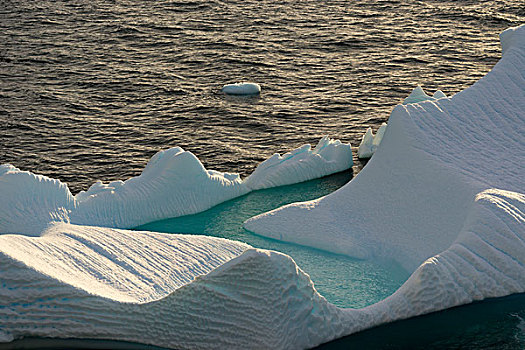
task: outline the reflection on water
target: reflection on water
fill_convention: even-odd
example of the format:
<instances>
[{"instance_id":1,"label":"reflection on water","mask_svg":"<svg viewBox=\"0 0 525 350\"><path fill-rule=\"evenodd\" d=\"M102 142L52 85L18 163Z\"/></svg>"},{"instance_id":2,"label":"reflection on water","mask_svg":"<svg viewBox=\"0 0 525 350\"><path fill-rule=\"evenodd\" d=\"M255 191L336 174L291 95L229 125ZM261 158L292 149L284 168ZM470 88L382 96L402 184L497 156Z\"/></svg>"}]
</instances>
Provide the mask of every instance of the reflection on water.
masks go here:
<instances>
[{"instance_id":1,"label":"reflection on water","mask_svg":"<svg viewBox=\"0 0 525 350\"><path fill-rule=\"evenodd\" d=\"M379 350L388 349L393 350L416 349L428 350L451 349L475 350L482 349L505 350L525 350L525 293L506 297L487 300L434 313L373 328L332 342L319 347L324 350L355 349Z\"/></svg>"},{"instance_id":2,"label":"reflection on water","mask_svg":"<svg viewBox=\"0 0 525 350\"><path fill-rule=\"evenodd\" d=\"M525 22L522 0L484 1L463 0L455 1L416 0L396 1L361 0L357 1L279 1L257 0L229 1L207 0L180 1L96 0L86 1L19 0L0 2L0 164L9 162L20 168L58 178L68 183L74 194L98 180L121 180L138 175L154 152L173 146L180 146L196 154L209 169L249 174L257 164L274 153L291 150L305 143L314 143L327 134L357 146L368 125L375 129L386 120L394 105L401 102L417 83L434 92L438 88L451 95L471 85L490 70L500 56L498 34L507 27ZM263 87L260 98L231 98L220 92L223 84L241 80L256 81Z\"/></svg>"}]
</instances>

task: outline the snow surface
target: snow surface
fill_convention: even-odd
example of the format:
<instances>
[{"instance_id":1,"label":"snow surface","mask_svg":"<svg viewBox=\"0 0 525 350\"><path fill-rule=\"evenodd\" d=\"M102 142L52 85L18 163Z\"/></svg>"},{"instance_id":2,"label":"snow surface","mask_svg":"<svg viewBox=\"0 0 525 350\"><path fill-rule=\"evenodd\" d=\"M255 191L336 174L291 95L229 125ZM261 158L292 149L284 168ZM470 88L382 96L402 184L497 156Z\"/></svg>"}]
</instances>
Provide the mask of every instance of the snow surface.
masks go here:
<instances>
[{"instance_id":1,"label":"snow surface","mask_svg":"<svg viewBox=\"0 0 525 350\"><path fill-rule=\"evenodd\" d=\"M385 260L394 259L413 274L403 287L391 297L371 308L385 314L385 320L393 320L442 309L485 298L525 292L525 227L524 223L525 153L525 26L507 30L501 36L505 54L492 71L471 87L451 97L398 106L393 110L382 142L368 165L349 183L334 193L314 201L291 204L250 219L244 224L246 228L260 235L314 247L359 258Z\"/></svg>"},{"instance_id":2,"label":"snow surface","mask_svg":"<svg viewBox=\"0 0 525 350\"><path fill-rule=\"evenodd\" d=\"M336 317L341 312L316 292L308 276L299 269L290 257L276 252L253 249L246 244L213 237L138 232L59 223L51 225L40 237L13 235L0 235L0 296L2 303L0 310L0 341L9 341L24 336L123 340L179 349L244 349L249 348L272 349L293 349L304 348L341 335L342 329L330 326L341 322Z\"/></svg>"},{"instance_id":3,"label":"snow surface","mask_svg":"<svg viewBox=\"0 0 525 350\"><path fill-rule=\"evenodd\" d=\"M441 98L445 98L447 97L441 90L437 90L432 96L427 95L421 87L422 86L417 86L409 95L403 102L404 105L413 103L417 103L425 101L433 101Z\"/></svg>"},{"instance_id":4,"label":"snow surface","mask_svg":"<svg viewBox=\"0 0 525 350\"><path fill-rule=\"evenodd\" d=\"M387 123L382 123L375 136L370 127L369 127L363 137L359 146L358 153L358 157L362 159L371 158L373 154L374 154L378 147L381 142L387 127Z\"/></svg>"},{"instance_id":5,"label":"snow surface","mask_svg":"<svg viewBox=\"0 0 525 350\"><path fill-rule=\"evenodd\" d=\"M343 144L338 140L332 140L325 136L319 142L316 147L312 150L310 145L304 145L291 152L281 155L277 153L259 165L251 175L245 180L245 184L252 190L280 186L309 180L345 170L351 168L353 164L351 147L347 144Z\"/></svg>"},{"instance_id":6,"label":"snow surface","mask_svg":"<svg viewBox=\"0 0 525 350\"><path fill-rule=\"evenodd\" d=\"M525 284L524 224L525 220L525 196L510 191L488 190L479 194L462 230L453 244L446 250L422 263L405 284L391 296L376 304L360 309L339 309L317 293L311 280L290 257L280 253L252 248L246 244L213 237L140 232L58 223L52 224L38 237L15 235L0 235L0 321L0 342L7 342L23 337L106 339L136 342L177 349L255 348L262 349L305 349L380 324L482 299L523 292Z\"/></svg>"},{"instance_id":7,"label":"snow surface","mask_svg":"<svg viewBox=\"0 0 525 350\"><path fill-rule=\"evenodd\" d=\"M241 83L237 83L224 85L222 89L223 92L230 95L255 95L260 94L261 90L260 84L248 82L243 82Z\"/></svg>"},{"instance_id":8,"label":"snow surface","mask_svg":"<svg viewBox=\"0 0 525 350\"><path fill-rule=\"evenodd\" d=\"M359 146L358 153L358 158L362 159L366 159L371 158L377 149L382 139L387 127L387 123L383 123L380 127L375 136L373 133L371 127L368 128L363 136ZM425 101L432 101L443 98L447 97L441 90L437 90L432 96L427 95L421 87L417 86L404 101L403 104L417 103Z\"/></svg>"},{"instance_id":9,"label":"snow surface","mask_svg":"<svg viewBox=\"0 0 525 350\"><path fill-rule=\"evenodd\" d=\"M230 199L246 194L252 190L301 182L348 169L352 166L351 145L323 137L312 151L310 145L305 145L283 156L277 154L263 163L243 183L238 174L226 173L205 169L201 162L193 154L178 147L159 152L151 158L141 175L124 181L114 181L107 184L98 181L87 190L73 196L66 185L58 180L20 170L9 164L0 165L0 233L18 233L37 236L48 223L56 221L87 225L121 228L130 228L158 220L201 212Z\"/></svg>"},{"instance_id":10,"label":"snow surface","mask_svg":"<svg viewBox=\"0 0 525 350\"><path fill-rule=\"evenodd\" d=\"M503 33L504 56L491 72L472 87L450 98L398 106L394 110L380 147L365 169L350 183L332 194L318 200L290 205L249 220L245 226L264 235L362 258L395 258L413 274L394 294L380 302L361 309L338 309L317 293L310 278L287 256L276 252L254 249L245 244L212 237L172 235L57 223L39 232L39 237L0 235L0 341L5 342L25 336L124 340L180 349L241 348L296 349L313 347L327 341L387 322L423 314L487 298L525 292L525 195L519 192L524 189L525 30L524 26ZM18 195L17 186L35 191L37 203L46 207L36 214L49 216L50 208L78 205L65 186L57 181L5 166L0 169L2 194ZM33 194L21 193L14 215L31 215L30 199ZM90 194L116 191L97 184ZM2 223L15 224L8 214ZM79 200L89 200L86 192Z\"/></svg>"}]
</instances>

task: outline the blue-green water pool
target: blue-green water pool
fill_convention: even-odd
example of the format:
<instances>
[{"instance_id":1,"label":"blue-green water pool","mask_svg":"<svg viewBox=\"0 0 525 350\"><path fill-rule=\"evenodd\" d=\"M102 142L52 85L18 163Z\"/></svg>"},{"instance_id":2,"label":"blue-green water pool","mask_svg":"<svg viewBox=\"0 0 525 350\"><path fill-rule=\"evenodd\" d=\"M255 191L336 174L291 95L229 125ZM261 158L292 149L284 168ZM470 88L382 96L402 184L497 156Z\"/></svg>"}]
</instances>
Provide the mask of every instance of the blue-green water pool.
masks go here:
<instances>
[{"instance_id":1,"label":"blue-green water pool","mask_svg":"<svg viewBox=\"0 0 525 350\"><path fill-rule=\"evenodd\" d=\"M338 306L358 308L377 302L393 293L407 279L409 274L395 263L381 264L375 262L350 258L346 256L329 253L319 250L269 239L253 234L243 228L243 222L253 216L293 202L315 199L333 192L351 179L351 172L343 172L334 175L298 184L256 191L221 204L202 213L159 221L140 226L136 229L160 232L196 234L202 234L230 239L244 242L254 247L279 251L292 257L301 269L309 274L319 292L329 301Z\"/></svg>"}]
</instances>

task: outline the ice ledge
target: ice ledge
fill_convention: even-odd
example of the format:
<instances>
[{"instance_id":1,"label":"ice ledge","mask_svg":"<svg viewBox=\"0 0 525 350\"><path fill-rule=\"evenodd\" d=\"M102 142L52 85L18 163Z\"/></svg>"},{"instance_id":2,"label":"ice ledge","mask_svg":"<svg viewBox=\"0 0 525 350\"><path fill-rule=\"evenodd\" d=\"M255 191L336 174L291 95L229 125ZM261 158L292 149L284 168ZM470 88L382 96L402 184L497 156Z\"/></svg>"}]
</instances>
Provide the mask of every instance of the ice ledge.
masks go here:
<instances>
[{"instance_id":1,"label":"ice ledge","mask_svg":"<svg viewBox=\"0 0 525 350\"><path fill-rule=\"evenodd\" d=\"M2 303L0 310L0 341L9 341L22 337L42 337L104 339L128 341L180 349L246 348L297 349L313 346L342 335L341 310L330 304L316 292L309 277L300 270L290 257L276 252L254 249L242 243L209 237L138 232L63 224L55 224L41 238L10 235L0 236L0 296Z\"/></svg>"},{"instance_id":2,"label":"ice ledge","mask_svg":"<svg viewBox=\"0 0 525 350\"><path fill-rule=\"evenodd\" d=\"M61 224L54 225L43 237L2 236L0 247L0 296L4 305L0 310L0 340L5 342L25 336L122 340L179 349L246 348L283 349L304 349L384 323L407 318L487 298L525 292L525 258L524 250L525 196L514 192L491 189L479 194L466 222L457 239L448 249L426 260L393 295L376 304L360 309L340 309L329 303L317 293L308 275L304 274L291 258L281 253L251 248L241 243L209 237L168 235ZM50 271L49 264L80 268L85 272L65 274L58 270ZM191 274L194 278L181 284L180 275ZM84 251L89 251L90 260L84 260ZM209 267L204 270L194 268L195 264ZM83 277L99 281L88 281L82 286ZM121 290L118 294L107 290ZM65 252L56 252L61 246Z\"/></svg>"},{"instance_id":3,"label":"ice ledge","mask_svg":"<svg viewBox=\"0 0 525 350\"><path fill-rule=\"evenodd\" d=\"M156 153L148 163L141 175L124 181L115 181L105 184L99 181L86 190L73 197L66 184L54 179L20 170L9 164L0 165L0 233L18 233L30 235L39 235L49 222L59 221L78 224L120 228L130 228L158 220L201 212L230 199L243 195L253 190L302 182L348 169L352 166L352 152L349 144L323 137L313 150L309 144L283 155L276 154L258 166L254 172L243 182L237 174L206 170L200 161L191 153L177 147Z\"/></svg>"}]
</instances>

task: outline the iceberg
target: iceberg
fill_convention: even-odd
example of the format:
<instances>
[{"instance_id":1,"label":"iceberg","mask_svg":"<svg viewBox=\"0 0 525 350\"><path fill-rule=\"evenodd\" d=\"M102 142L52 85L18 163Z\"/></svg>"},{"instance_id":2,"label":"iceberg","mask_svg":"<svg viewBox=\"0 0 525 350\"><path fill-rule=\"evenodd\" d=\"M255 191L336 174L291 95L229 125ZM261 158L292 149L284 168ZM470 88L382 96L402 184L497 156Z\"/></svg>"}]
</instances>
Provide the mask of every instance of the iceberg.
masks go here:
<instances>
[{"instance_id":1,"label":"iceberg","mask_svg":"<svg viewBox=\"0 0 525 350\"><path fill-rule=\"evenodd\" d=\"M387 123L383 123L377 131L376 135L374 135L371 128L369 127L366 132L362 139L358 149L358 158L363 159L371 158L375 152L381 142L387 127Z\"/></svg>"},{"instance_id":2,"label":"iceberg","mask_svg":"<svg viewBox=\"0 0 525 350\"><path fill-rule=\"evenodd\" d=\"M260 94L261 88L259 84L250 82L243 82L241 83L228 84L223 86L222 91L223 92L229 95L255 95Z\"/></svg>"},{"instance_id":3,"label":"iceberg","mask_svg":"<svg viewBox=\"0 0 525 350\"><path fill-rule=\"evenodd\" d=\"M248 193L253 190L305 181L348 169L352 166L351 146L324 136L313 150L310 145L305 145L281 157L278 153L263 163L243 182L238 174L226 173L206 169L194 154L177 147L158 152L150 160L141 174L125 181L115 181L105 184L99 181L93 184L87 191L83 191L73 196L66 185L58 180L20 170L9 164L0 165L0 233L18 233L32 235L37 235L51 222L60 222L118 228L131 228L158 220L201 212L223 202Z\"/></svg>"},{"instance_id":4,"label":"iceberg","mask_svg":"<svg viewBox=\"0 0 525 350\"><path fill-rule=\"evenodd\" d=\"M59 338L112 339L182 349L240 348L297 349L307 348L384 323L432 312L484 299L525 292L525 166L522 161L525 155L525 26L507 29L501 36L504 55L492 71L471 87L449 98L395 106L382 141L370 162L354 180L330 195L313 201L292 204L250 219L245 224L247 228L265 236L315 247L364 259L395 259L413 274L396 292L378 303L359 309L342 309L331 304L317 292L310 278L286 255L219 238L134 231L49 221L67 221L84 202L104 193L118 193L127 183L98 184L76 199L60 181L21 171L7 164L0 168L1 199L9 198L9 204L1 201L2 224L17 229L16 218L25 218L42 229L29 230L30 223L17 224L36 235L0 234L0 343L29 336ZM204 171L202 167L193 174L246 185L235 175ZM163 156L153 161L149 172L164 164ZM180 152L168 150L167 165ZM144 180L144 191L156 184ZM33 218L33 202L43 208L35 209Z\"/></svg>"},{"instance_id":5,"label":"iceberg","mask_svg":"<svg viewBox=\"0 0 525 350\"><path fill-rule=\"evenodd\" d=\"M340 311L316 292L308 276L300 270L290 257L276 252L255 249L245 244L224 239L204 236L164 234L55 223L43 231L38 238L19 235L0 235L0 296L2 303L0 310L0 342L7 342L24 337L36 337L119 340L179 349L253 348L272 349L298 349L307 347L341 335L341 320L337 319Z\"/></svg>"},{"instance_id":6,"label":"iceberg","mask_svg":"<svg viewBox=\"0 0 525 350\"><path fill-rule=\"evenodd\" d=\"M396 260L413 275L393 296L369 308L371 317L381 313L385 322L439 310L481 299L525 292L525 194L525 135L525 26L507 29L501 36L503 57L488 74L472 86L451 97L396 106L392 112L383 140L367 166L348 184L331 194L313 201L291 204L252 218L245 222L245 228L260 235L364 259Z\"/></svg>"},{"instance_id":7,"label":"iceberg","mask_svg":"<svg viewBox=\"0 0 525 350\"><path fill-rule=\"evenodd\" d=\"M488 297L496 297L525 291L525 256L523 252L525 213L525 196L510 192L490 190L477 195L475 206L457 239L447 250L421 264L404 285L383 301L361 309L342 309L331 304L316 291L311 280L290 257L277 252L255 249L243 243L208 236L166 234L57 223L51 224L37 237L10 234L0 236L0 296L2 300L0 311L0 342L8 342L25 337L119 340L179 349L246 348L281 349L304 349L387 322L410 317ZM517 220L508 223L509 214Z\"/></svg>"}]
</instances>

